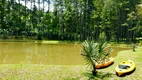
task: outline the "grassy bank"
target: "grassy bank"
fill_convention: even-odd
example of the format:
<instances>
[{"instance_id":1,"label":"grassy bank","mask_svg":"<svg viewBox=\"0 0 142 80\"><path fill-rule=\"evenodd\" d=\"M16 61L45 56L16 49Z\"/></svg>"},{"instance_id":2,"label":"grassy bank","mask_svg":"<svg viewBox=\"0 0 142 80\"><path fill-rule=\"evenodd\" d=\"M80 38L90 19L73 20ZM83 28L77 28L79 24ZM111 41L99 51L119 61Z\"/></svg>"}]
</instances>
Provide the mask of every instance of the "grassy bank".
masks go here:
<instances>
[{"instance_id":1,"label":"grassy bank","mask_svg":"<svg viewBox=\"0 0 142 80\"><path fill-rule=\"evenodd\" d=\"M29 64L1 64L0 67L0 80L86 80L90 79L95 80L141 80L142 78L142 68L141 70L142 62L142 48L138 48L137 47L136 52L131 51L133 50L128 50L119 52L119 54L113 59L115 59L115 63L111 66L107 68L99 70L98 69L98 73L97 77L92 76L90 72L87 69L86 71L86 67L82 65L73 66L57 65L58 66L53 65ZM136 70L131 74L124 77L117 77L115 74L115 70L114 70L117 64L128 59L129 59L133 60L136 64Z\"/></svg>"},{"instance_id":2,"label":"grassy bank","mask_svg":"<svg viewBox=\"0 0 142 80\"><path fill-rule=\"evenodd\" d=\"M114 79L112 80L141 80L142 78L142 68L141 70L142 62L142 47L138 47L140 48L137 48L135 52L134 52L131 50L120 51L116 57L113 59L115 59L115 63L111 66L105 69L99 70L102 72L106 72L111 73L111 77L106 79L110 80ZM118 64L123 61L129 60L127 59L130 59L134 61L136 65L136 69L132 74L124 76L125 77L117 77L115 74L115 70L114 70L117 65Z\"/></svg>"},{"instance_id":3,"label":"grassy bank","mask_svg":"<svg viewBox=\"0 0 142 80\"><path fill-rule=\"evenodd\" d=\"M26 40L18 39L20 40L16 39L0 39L0 42L32 42L46 44L81 44L81 42L79 41L68 41L54 40L34 40L24 39Z\"/></svg>"}]
</instances>

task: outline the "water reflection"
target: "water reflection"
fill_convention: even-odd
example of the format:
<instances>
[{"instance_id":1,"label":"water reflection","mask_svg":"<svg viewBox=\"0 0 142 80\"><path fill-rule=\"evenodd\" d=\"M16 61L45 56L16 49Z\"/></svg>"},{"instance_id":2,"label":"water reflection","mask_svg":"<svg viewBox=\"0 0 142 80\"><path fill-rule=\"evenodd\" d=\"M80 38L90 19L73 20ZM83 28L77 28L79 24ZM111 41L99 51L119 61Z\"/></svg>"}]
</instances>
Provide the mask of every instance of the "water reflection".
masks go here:
<instances>
[{"instance_id":1,"label":"water reflection","mask_svg":"<svg viewBox=\"0 0 142 80\"><path fill-rule=\"evenodd\" d=\"M80 54L81 49L81 45L79 44L44 44L36 42L37 43L33 42L0 42L0 64L41 64L58 65L83 65L85 62L83 58ZM124 48L120 48L116 47L117 48L113 48L114 50L112 54L112 56L116 56L117 52L121 50L125 50Z\"/></svg>"},{"instance_id":2,"label":"water reflection","mask_svg":"<svg viewBox=\"0 0 142 80\"><path fill-rule=\"evenodd\" d=\"M80 56L81 45L77 44L46 44L30 42L0 42L0 63L3 64L42 64L59 65L75 65L84 64L84 60L83 60L82 56Z\"/></svg>"}]
</instances>

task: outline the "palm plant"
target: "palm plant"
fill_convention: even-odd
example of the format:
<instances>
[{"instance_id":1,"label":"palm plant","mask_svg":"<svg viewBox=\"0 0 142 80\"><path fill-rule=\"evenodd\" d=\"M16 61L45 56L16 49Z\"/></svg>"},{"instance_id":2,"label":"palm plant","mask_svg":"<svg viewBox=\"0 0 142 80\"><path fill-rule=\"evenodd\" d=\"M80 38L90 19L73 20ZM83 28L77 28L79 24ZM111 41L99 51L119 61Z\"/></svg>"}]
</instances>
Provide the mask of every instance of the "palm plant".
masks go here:
<instances>
[{"instance_id":1,"label":"palm plant","mask_svg":"<svg viewBox=\"0 0 142 80\"><path fill-rule=\"evenodd\" d=\"M83 50L82 54L85 58L86 61L88 65L92 67L94 69L92 71L93 75L96 75L97 71L96 73L96 66L93 60L94 54L97 54L97 49L96 51L97 47L97 43L95 43L92 41L85 40L85 42L83 42L82 46L83 44Z\"/></svg>"},{"instance_id":2,"label":"palm plant","mask_svg":"<svg viewBox=\"0 0 142 80\"><path fill-rule=\"evenodd\" d=\"M87 63L87 65L92 67L92 74L95 75L96 75L97 71L96 70L96 63L103 62L104 58L105 60L107 56L109 56L111 50L110 50L106 52L105 51L106 46L106 42L94 43L94 41L85 40L82 45L83 47L83 49L81 55L83 55Z\"/></svg>"}]
</instances>

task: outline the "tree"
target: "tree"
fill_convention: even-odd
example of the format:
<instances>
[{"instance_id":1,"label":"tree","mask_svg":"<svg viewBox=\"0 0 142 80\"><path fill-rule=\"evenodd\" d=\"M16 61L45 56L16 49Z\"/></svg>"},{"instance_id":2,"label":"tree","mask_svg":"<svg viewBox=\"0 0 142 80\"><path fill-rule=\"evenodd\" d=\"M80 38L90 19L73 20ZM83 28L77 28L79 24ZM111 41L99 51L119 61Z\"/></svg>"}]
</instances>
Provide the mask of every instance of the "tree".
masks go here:
<instances>
[{"instance_id":1,"label":"tree","mask_svg":"<svg viewBox=\"0 0 142 80\"><path fill-rule=\"evenodd\" d=\"M105 34L107 41L112 40L113 39L114 41L113 37L111 37L116 35L114 35L116 30L115 31L116 27L115 26L117 21L116 18L117 18L116 15L116 5L117 5L115 1L111 0L108 0L103 3L105 3L102 10L100 16L101 14L101 21L102 19L101 23L102 22L101 26L101 30L105 32Z\"/></svg>"},{"instance_id":2,"label":"tree","mask_svg":"<svg viewBox=\"0 0 142 80\"><path fill-rule=\"evenodd\" d=\"M141 0L1 0L0 3L0 26L1 36L3 33L3 31L8 31L9 36L18 36L16 37L23 35L27 37L32 36L37 38L37 34L40 40L42 38L46 39L57 40L82 41L86 39L86 37L89 37L95 40L98 40L100 35L102 35L102 32L105 32L104 36L105 35L107 39L107 41L116 41L118 42L123 41L130 42L135 42L136 38L137 37L141 37L142 23L141 12L141 8L137 9L137 4L139 4ZM47 12L45 8L48 8ZM53 8L53 12L51 9L49 8ZM31 6L30 8L27 6ZM40 6L42 5L43 7Z\"/></svg>"},{"instance_id":3,"label":"tree","mask_svg":"<svg viewBox=\"0 0 142 80\"><path fill-rule=\"evenodd\" d=\"M81 55L83 55L86 61L88 66L91 66L93 70L92 69L92 74L95 75L96 75L97 71L96 70L96 63L99 63L99 60L101 62L105 59L107 58L105 57L108 57L111 51L111 49L106 52L105 53L106 46L106 42L102 41L98 43L99 42L95 43L94 42L93 40L85 40L82 45L83 47L83 52L82 50Z\"/></svg>"}]
</instances>

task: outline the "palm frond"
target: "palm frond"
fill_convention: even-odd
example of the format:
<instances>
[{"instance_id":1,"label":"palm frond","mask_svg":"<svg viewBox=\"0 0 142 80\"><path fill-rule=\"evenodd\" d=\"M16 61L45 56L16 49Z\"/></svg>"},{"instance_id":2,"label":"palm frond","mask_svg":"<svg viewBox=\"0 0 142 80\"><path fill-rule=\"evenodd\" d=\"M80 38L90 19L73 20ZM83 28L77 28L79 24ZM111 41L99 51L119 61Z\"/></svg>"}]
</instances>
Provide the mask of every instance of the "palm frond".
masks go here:
<instances>
[{"instance_id":1,"label":"palm frond","mask_svg":"<svg viewBox=\"0 0 142 80\"><path fill-rule=\"evenodd\" d=\"M94 67L96 64L97 63L102 62L104 58L105 60L106 56L108 56L110 54L111 50L110 50L107 52L105 52L107 42L95 43L94 42L94 41L85 40L82 44L83 50L81 51L81 55L83 55L86 62L86 64L88 67L92 67L95 72L96 68Z\"/></svg>"}]
</instances>

